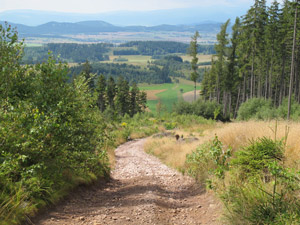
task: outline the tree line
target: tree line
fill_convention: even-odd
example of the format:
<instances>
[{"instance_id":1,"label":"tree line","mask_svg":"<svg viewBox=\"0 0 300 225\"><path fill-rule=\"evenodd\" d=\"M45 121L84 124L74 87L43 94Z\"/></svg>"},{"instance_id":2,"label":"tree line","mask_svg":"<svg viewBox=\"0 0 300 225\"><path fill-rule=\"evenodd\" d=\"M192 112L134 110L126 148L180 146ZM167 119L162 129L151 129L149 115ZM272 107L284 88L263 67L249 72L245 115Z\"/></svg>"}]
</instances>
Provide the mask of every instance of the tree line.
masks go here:
<instances>
[{"instance_id":1,"label":"tree line","mask_svg":"<svg viewBox=\"0 0 300 225\"><path fill-rule=\"evenodd\" d=\"M272 102L275 108L283 103L284 98L293 96L292 100L300 103L300 47L299 43L300 37L300 33L296 31L300 24L300 19L297 13L300 4L299 0L293 2L285 0L281 6L276 0L268 7L265 0L255 0L254 4L248 11L246 15L236 19L230 37L227 31L230 20L222 25L220 33L217 36L217 43L215 46L216 54L212 61L212 66L210 70L206 71L203 81L203 89L202 94L206 100L212 101L214 100L223 105L223 115L227 117L231 116L236 117L239 106L248 100L254 98L263 98Z\"/></svg>"},{"instance_id":2,"label":"tree line","mask_svg":"<svg viewBox=\"0 0 300 225\"><path fill-rule=\"evenodd\" d=\"M91 63L91 73L98 75L104 75L107 80L110 76L116 80L120 76L121 76L130 83L152 83L156 84L163 83L172 83L170 76L172 72L168 68L167 66L161 68L155 65L148 64L146 68L141 67L123 63L122 64L116 63ZM84 64L69 68L69 77L73 77L81 73L82 69L83 71Z\"/></svg>"},{"instance_id":3,"label":"tree line","mask_svg":"<svg viewBox=\"0 0 300 225\"><path fill-rule=\"evenodd\" d=\"M57 59L59 55L59 60L66 62L72 63L76 62L77 63L82 63L87 60L92 61L100 61L109 60L107 53L113 45L104 43L94 44L87 44L65 43L50 43L43 46L37 47L25 47L24 51L24 55L22 60L24 64L28 64L41 63L47 61L48 57L48 53L50 50Z\"/></svg>"},{"instance_id":4,"label":"tree line","mask_svg":"<svg viewBox=\"0 0 300 225\"><path fill-rule=\"evenodd\" d=\"M138 113L142 112L146 109L147 97L146 92L140 91L135 82L130 86L128 81L121 76L118 77L117 82L110 76L107 80L102 74L96 78L95 75L91 74L91 67L88 61L83 65L81 75L85 77L91 91L95 92L96 98L96 104L100 111L112 116L116 114L123 116L127 114L131 117Z\"/></svg>"},{"instance_id":5,"label":"tree line","mask_svg":"<svg viewBox=\"0 0 300 225\"><path fill-rule=\"evenodd\" d=\"M188 49L189 45L184 43L171 41L134 41L126 43L120 45L120 47L134 47L134 49L115 50L113 55L126 55L130 54L135 55L147 55L151 56L162 55L178 53L186 54ZM212 45L200 45L198 48L198 53L207 54L213 54L215 53L214 46Z\"/></svg>"}]
</instances>

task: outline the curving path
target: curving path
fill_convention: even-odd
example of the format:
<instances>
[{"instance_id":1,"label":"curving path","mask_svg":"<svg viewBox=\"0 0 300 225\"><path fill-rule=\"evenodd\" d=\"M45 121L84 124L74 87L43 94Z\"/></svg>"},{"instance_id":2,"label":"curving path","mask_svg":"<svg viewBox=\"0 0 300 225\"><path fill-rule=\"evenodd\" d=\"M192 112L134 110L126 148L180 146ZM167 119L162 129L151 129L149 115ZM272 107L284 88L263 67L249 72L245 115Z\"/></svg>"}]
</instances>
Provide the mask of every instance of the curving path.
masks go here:
<instances>
[{"instance_id":1,"label":"curving path","mask_svg":"<svg viewBox=\"0 0 300 225\"><path fill-rule=\"evenodd\" d=\"M145 139L125 143L116 149L116 167L112 172L112 179L108 183L101 182L90 187L82 188L69 196L67 199L55 208L50 210L37 218L33 223L39 225L73 225L86 224L91 225L120 224L124 225L129 224L163 224L220 224L216 218L220 213L220 205L215 202L214 198L197 186L192 178L183 175L161 163L157 158L147 154L143 151L143 147Z\"/></svg>"}]
</instances>

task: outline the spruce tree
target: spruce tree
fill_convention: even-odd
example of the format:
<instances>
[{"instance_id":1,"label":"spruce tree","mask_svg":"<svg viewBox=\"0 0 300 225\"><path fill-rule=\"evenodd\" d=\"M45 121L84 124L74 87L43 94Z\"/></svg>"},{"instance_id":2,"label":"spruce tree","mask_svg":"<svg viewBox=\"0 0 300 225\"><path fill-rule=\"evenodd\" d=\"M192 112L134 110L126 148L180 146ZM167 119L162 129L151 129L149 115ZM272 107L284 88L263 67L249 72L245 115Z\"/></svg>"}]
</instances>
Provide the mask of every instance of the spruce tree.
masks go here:
<instances>
[{"instance_id":1,"label":"spruce tree","mask_svg":"<svg viewBox=\"0 0 300 225\"><path fill-rule=\"evenodd\" d=\"M191 66L192 68L192 72L190 77L191 79L194 83L194 102L196 99L196 84L198 77L199 79L199 74L197 70L198 70L198 59L197 55L198 51L198 45L197 40L200 36L198 32L199 31L196 31L190 43L189 51L189 55L192 56Z\"/></svg>"},{"instance_id":2,"label":"spruce tree","mask_svg":"<svg viewBox=\"0 0 300 225\"><path fill-rule=\"evenodd\" d=\"M138 111L139 113L138 99L139 93L139 89L136 84L137 83L133 83L133 84L130 91L130 98L129 113L131 117L137 113Z\"/></svg>"},{"instance_id":3,"label":"spruce tree","mask_svg":"<svg viewBox=\"0 0 300 225\"><path fill-rule=\"evenodd\" d=\"M100 75L98 78L96 89L97 91L97 97L98 95L97 101L97 105L100 111L103 112L106 108L106 80L104 76L105 75Z\"/></svg>"},{"instance_id":4,"label":"spruce tree","mask_svg":"<svg viewBox=\"0 0 300 225\"><path fill-rule=\"evenodd\" d=\"M116 95L116 85L114 79L111 77L110 76L107 82L106 97L107 95L108 104L113 111L115 108L114 100Z\"/></svg>"},{"instance_id":5,"label":"spruce tree","mask_svg":"<svg viewBox=\"0 0 300 225\"><path fill-rule=\"evenodd\" d=\"M95 76L91 74L92 69L91 65L87 59L86 61L83 65L82 68L82 72L81 72L85 78L88 83L88 85L91 91L94 90L95 86L95 82L94 80Z\"/></svg>"},{"instance_id":6,"label":"spruce tree","mask_svg":"<svg viewBox=\"0 0 300 225\"><path fill-rule=\"evenodd\" d=\"M118 113L123 116L126 114L129 114L129 101L130 103L129 88L130 90L128 82L121 76L118 79L117 84L116 103L115 105Z\"/></svg>"},{"instance_id":7,"label":"spruce tree","mask_svg":"<svg viewBox=\"0 0 300 225\"><path fill-rule=\"evenodd\" d=\"M221 30L217 35L217 43L215 46L216 53L217 58L216 63L217 75L216 86L217 98L217 102L220 103L221 101L220 95L222 90L224 90L224 83L225 79L227 76L226 74L228 71L226 67L227 48L229 47L227 47L229 43L227 29L230 20L228 20L221 26Z\"/></svg>"}]
</instances>

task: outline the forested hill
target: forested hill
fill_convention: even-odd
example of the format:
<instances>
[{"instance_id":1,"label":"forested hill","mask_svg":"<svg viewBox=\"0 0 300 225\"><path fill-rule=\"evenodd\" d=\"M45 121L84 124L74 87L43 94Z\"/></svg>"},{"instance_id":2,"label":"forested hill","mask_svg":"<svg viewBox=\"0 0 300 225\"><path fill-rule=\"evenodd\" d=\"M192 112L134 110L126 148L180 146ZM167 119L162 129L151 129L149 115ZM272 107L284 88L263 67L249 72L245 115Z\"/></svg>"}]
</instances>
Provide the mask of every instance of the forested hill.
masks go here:
<instances>
[{"instance_id":1,"label":"forested hill","mask_svg":"<svg viewBox=\"0 0 300 225\"><path fill-rule=\"evenodd\" d=\"M178 42L166 41L132 41L120 45L120 47L136 48L136 50L129 49L119 50L114 50L114 55L151 55L149 56L157 55L161 55L177 53L187 53L187 49L189 48L189 44L182 43ZM199 45L198 48L198 52L204 54L215 54L215 52L214 45Z\"/></svg>"},{"instance_id":2,"label":"forested hill","mask_svg":"<svg viewBox=\"0 0 300 225\"><path fill-rule=\"evenodd\" d=\"M133 41L117 46L110 44L103 43L93 44L60 43L50 43L42 46L30 47L25 47L23 59L23 63L28 63L28 64L44 62L48 60L48 51L51 51L55 57L60 57L59 60L70 63L81 63L87 60L91 62L105 61L109 59L109 54L110 50L115 55L142 55L153 56L153 58L160 58L160 56L164 56L169 54L180 53L186 54L189 46L190 45L183 43L179 42L165 41ZM198 52L201 54L215 54L214 45L199 45Z\"/></svg>"},{"instance_id":3,"label":"forested hill","mask_svg":"<svg viewBox=\"0 0 300 225\"><path fill-rule=\"evenodd\" d=\"M79 34L96 34L100 32L143 32L166 31L189 32L193 32L197 30L204 33L217 33L220 27L220 23L207 23L196 25L169 25L149 26L151 27L143 26L124 26L126 27L116 26L111 24L103 21L85 21L81 22L74 23L58 22L51 22L47 23L37 26L28 26L21 24L8 23L13 27L17 27L18 31L20 37L34 37L54 35ZM0 25L5 23L0 21Z\"/></svg>"}]
</instances>

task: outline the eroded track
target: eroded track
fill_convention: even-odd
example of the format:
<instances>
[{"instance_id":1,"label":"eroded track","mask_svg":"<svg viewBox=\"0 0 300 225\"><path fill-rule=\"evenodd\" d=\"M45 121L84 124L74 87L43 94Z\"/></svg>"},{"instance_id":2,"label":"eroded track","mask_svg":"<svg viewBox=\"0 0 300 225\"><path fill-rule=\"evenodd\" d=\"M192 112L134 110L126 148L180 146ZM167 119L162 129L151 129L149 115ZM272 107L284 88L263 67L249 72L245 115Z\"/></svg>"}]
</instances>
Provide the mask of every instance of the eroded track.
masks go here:
<instances>
[{"instance_id":1,"label":"eroded track","mask_svg":"<svg viewBox=\"0 0 300 225\"><path fill-rule=\"evenodd\" d=\"M205 193L202 189L197 186L192 178L183 175L161 163L158 159L153 156L146 154L143 150L145 139L129 142L116 149L116 166L112 173L112 180L107 183L99 183L90 188L83 188L71 195L62 203L55 208L42 215L33 223L39 225L66 225L89 224L93 225L112 224L202 224L220 224L216 218L220 213L219 205L214 201L213 197Z\"/></svg>"}]
</instances>

